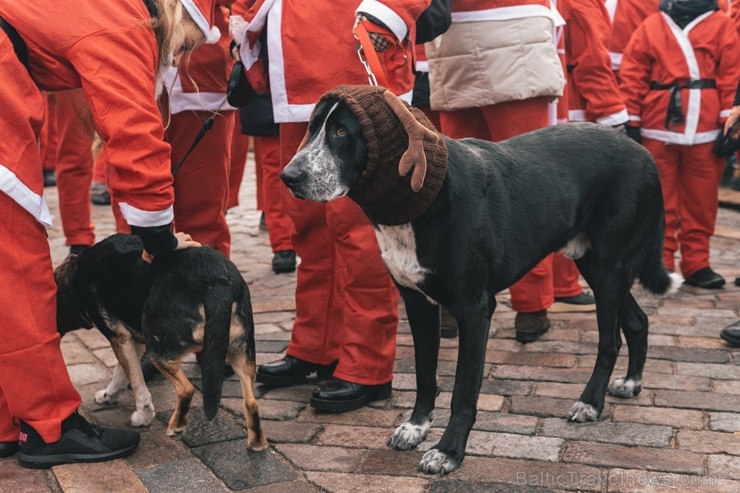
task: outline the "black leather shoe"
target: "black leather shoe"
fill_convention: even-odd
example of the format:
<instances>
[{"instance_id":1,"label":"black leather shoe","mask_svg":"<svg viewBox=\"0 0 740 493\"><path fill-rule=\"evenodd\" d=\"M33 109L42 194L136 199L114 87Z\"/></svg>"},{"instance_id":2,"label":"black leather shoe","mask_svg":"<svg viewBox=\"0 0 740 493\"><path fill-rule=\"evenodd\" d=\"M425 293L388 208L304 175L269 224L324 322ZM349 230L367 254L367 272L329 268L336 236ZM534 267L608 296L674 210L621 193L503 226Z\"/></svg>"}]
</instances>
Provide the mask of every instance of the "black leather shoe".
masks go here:
<instances>
[{"instance_id":1,"label":"black leather shoe","mask_svg":"<svg viewBox=\"0 0 740 493\"><path fill-rule=\"evenodd\" d=\"M256 381L265 385L273 387L287 387L302 384L311 373L316 372L320 379L330 378L336 366L336 362L329 365L320 365L308 362L286 355L283 359L260 366L257 371L256 377Z\"/></svg>"},{"instance_id":2,"label":"black leather shoe","mask_svg":"<svg viewBox=\"0 0 740 493\"><path fill-rule=\"evenodd\" d=\"M551 328L551 322L547 316L547 310L541 311L528 313L518 312L515 318L515 329L516 333L515 337L518 342L525 343L533 342L539 339L545 333Z\"/></svg>"},{"instance_id":3,"label":"black leather shoe","mask_svg":"<svg viewBox=\"0 0 740 493\"><path fill-rule=\"evenodd\" d=\"M272 261L272 269L276 274L283 273L290 273L295 271L297 263L296 256L296 252L293 250L283 250L275 252Z\"/></svg>"},{"instance_id":4,"label":"black leather shoe","mask_svg":"<svg viewBox=\"0 0 740 493\"><path fill-rule=\"evenodd\" d=\"M5 458L10 457L16 454L20 450L19 441L13 441L11 442L0 442L0 458Z\"/></svg>"},{"instance_id":5,"label":"black leather shoe","mask_svg":"<svg viewBox=\"0 0 740 493\"><path fill-rule=\"evenodd\" d=\"M449 338L447 339L456 338L458 335L459 331L457 322L453 315L443 306L441 310L440 323L440 334L442 338Z\"/></svg>"},{"instance_id":6,"label":"black leather shoe","mask_svg":"<svg viewBox=\"0 0 740 493\"><path fill-rule=\"evenodd\" d=\"M379 385L363 385L345 381L337 378L332 378L324 383L317 389L313 393L310 402L311 406L318 410L332 412L343 412L358 409L371 402L389 398L392 390L391 382Z\"/></svg>"},{"instance_id":7,"label":"black leather shoe","mask_svg":"<svg viewBox=\"0 0 740 493\"><path fill-rule=\"evenodd\" d=\"M699 287L705 289L721 289L725 284L725 279L714 271L709 267L705 267L694 273L685 279L684 284L695 287Z\"/></svg>"},{"instance_id":8,"label":"black leather shoe","mask_svg":"<svg viewBox=\"0 0 740 493\"><path fill-rule=\"evenodd\" d=\"M729 343L734 346L740 346L740 320L724 328L720 333L721 338Z\"/></svg>"}]
</instances>

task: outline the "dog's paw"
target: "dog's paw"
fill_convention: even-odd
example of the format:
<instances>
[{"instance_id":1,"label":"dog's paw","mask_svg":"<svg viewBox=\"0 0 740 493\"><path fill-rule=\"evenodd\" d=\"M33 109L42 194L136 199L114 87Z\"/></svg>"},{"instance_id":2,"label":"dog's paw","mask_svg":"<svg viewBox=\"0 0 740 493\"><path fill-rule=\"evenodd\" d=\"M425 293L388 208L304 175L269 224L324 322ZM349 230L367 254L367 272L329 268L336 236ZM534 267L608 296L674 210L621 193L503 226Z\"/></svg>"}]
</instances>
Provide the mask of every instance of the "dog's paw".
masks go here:
<instances>
[{"instance_id":1,"label":"dog's paw","mask_svg":"<svg viewBox=\"0 0 740 493\"><path fill-rule=\"evenodd\" d=\"M591 405L578 401L572 407L567 416L568 420L580 423L590 421L596 421L598 418L600 413Z\"/></svg>"},{"instance_id":2,"label":"dog's paw","mask_svg":"<svg viewBox=\"0 0 740 493\"><path fill-rule=\"evenodd\" d=\"M117 402L117 396L115 395L112 396L107 394L107 389L103 389L95 393L94 399L95 403L100 404L113 404Z\"/></svg>"},{"instance_id":3,"label":"dog's paw","mask_svg":"<svg viewBox=\"0 0 740 493\"><path fill-rule=\"evenodd\" d=\"M634 380L621 377L612 381L608 388L609 395L610 394L617 397L628 398L634 397L640 393L642 389L642 384L641 380Z\"/></svg>"},{"instance_id":4,"label":"dog's paw","mask_svg":"<svg viewBox=\"0 0 740 493\"><path fill-rule=\"evenodd\" d=\"M460 464L446 453L438 449L432 448L424 454L419 465L419 470L428 474L438 474L443 475L451 472L458 468Z\"/></svg>"},{"instance_id":5,"label":"dog's paw","mask_svg":"<svg viewBox=\"0 0 740 493\"><path fill-rule=\"evenodd\" d=\"M137 410L133 412L130 418L130 422L132 426L136 427L140 427L149 426L153 420L155 416L155 411L154 407L150 405L150 407L141 410Z\"/></svg>"},{"instance_id":6,"label":"dog's paw","mask_svg":"<svg viewBox=\"0 0 740 493\"><path fill-rule=\"evenodd\" d=\"M183 432L186 428L186 426L179 426L181 427L168 428L166 432L167 436L173 437Z\"/></svg>"},{"instance_id":7,"label":"dog's paw","mask_svg":"<svg viewBox=\"0 0 740 493\"><path fill-rule=\"evenodd\" d=\"M388 446L396 450L409 450L414 448L425 440L428 434L430 427L430 422L425 420L422 424L416 425L409 422L404 423L396 429L392 435L388 438L387 443Z\"/></svg>"}]
</instances>

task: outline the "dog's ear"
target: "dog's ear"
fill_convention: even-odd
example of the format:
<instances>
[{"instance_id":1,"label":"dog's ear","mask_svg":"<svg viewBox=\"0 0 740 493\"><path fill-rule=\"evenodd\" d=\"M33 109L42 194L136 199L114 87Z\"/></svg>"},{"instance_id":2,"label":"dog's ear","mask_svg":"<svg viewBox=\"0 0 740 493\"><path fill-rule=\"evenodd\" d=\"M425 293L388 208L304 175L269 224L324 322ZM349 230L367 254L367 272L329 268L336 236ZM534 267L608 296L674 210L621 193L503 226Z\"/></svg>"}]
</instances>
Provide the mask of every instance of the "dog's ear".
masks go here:
<instances>
[{"instance_id":1,"label":"dog's ear","mask_svg":"<svg viewBox=\"0 0 740 493\"><path fill-rule=\"evenodd\" d=\"M402 101L389 91L384 91L384 98L394 112L398 117L408 134L409 140L409 147L402 156L399 163L399 174L404 177L413 167L414 169L411 180L411 187L417 193L423 186L427 168L426 157L423 146L424 141L437 142L439 138L438 134L427 128L418 122Z\"/></svg>"}]
</instances>

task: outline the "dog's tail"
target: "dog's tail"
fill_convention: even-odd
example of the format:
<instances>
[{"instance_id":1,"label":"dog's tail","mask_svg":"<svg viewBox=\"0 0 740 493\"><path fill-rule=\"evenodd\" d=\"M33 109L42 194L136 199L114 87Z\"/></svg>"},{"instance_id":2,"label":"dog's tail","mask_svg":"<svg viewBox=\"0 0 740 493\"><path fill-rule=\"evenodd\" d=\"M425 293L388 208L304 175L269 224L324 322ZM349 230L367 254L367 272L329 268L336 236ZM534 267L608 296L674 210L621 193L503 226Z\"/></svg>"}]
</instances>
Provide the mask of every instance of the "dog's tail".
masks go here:
<instances>
[{"instance_id":1,"label":"dog's tail","mask_svg":"<svg viewBox=\"0 0 740 493\"><path fill-rule=\"evenodd\" d=\"M228 349L231 320L232 303L233 299L232 290L226 284L214 284L207 292L204 299L205 322L201 363L202 379L202 390L205 415L211 421L216 415L221 398L224 376L225 361Z\"/></svg>"},{"instance_id":2,"label":"dog's tail","mask_svg":"<svg viewBox=\"0 0 740 493\"><path fill-rule=\"evenodd\" d=\"M640 283L649 291L657 295L664 295L668 294L676 289L679 282L666 268L662 260L662 256L664 236L664 222L662 219L659 226L654 232L652 237L649 242L647 250L640 269L639 276Z\"/></svg>"}]
</instances>

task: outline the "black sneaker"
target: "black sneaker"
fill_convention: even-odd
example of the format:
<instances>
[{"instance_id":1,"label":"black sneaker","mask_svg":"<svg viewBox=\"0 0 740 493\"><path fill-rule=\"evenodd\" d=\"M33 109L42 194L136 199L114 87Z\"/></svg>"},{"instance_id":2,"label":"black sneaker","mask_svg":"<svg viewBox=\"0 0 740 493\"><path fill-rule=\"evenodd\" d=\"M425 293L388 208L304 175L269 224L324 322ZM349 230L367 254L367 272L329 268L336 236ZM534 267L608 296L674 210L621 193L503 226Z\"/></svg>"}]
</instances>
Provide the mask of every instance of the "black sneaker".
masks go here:
<instances>
[{"instance_id":1,"label":"black sneaker","mask_svg":"<svg viewBox=\"0 0 740 493\"><path fill-rule=\"evenodd\" d=\"M546 309L541 311L528 313L524 312L518 312L515 318L515 339L521 343L527 343L536 341L551 328L551 322L548 317Z\"/></svg>"},{"instance_id":2,"label":"black sneaker","mask_svg":"<svg viewBox=\"0 0 740 493\"><path fill-rule=\"evenodd\" d=\"M272 262L272 270L276 273L288 273L296 271L296 254L294 250L284 250L275 252Z\"/></svg>"},{"instance_id":3,"label":"black sneaker","mask_svg":"<svg viewBox=\"0 0 740 493\"><path fill-rule=\"evenodd\" d=\"M18 458L20 465L28 468L47 469L57 465L74 463L107 461L124 457L130 455L138 447L140 440L140 433L133 431L105 428L93 425L76 412L62 422L62 434L59 440L49 444L45 443L40 435L30 425L20 420L20 451Z\"/></svg>"},{"instance_id":4,"label":"black sneaker","mask_svg":"<svg viewBox=\"0 0 740 493\"><path fill-rule=\"evenodd\" d=\"M583 292L578 295L570 297L555 298L554 302L548 309L549 312L556 313L581 312L592 312L596 310L595 298L590 294Z\"/></svg>"},{"instance_id":5,"label":"black sneaker","mask_svg":"<svg viewBox=\"0 0 740 493\"><path fill-rule=\"evenodd\" d=\"M714 271L709 267L705 267L687 277L684 281L685 285L707 289L721 289L725 284L725 279Z\"/></svg>"},{"instance_id":6,"label":"black sneaker","mask_svg":"<svg viewBox=\"0 0 740 493\"><path fill-rule=\"evenodd\" d=\"M259 225L259 230L264 232L268 232L268 228L266 224L266 219L265 214L263 211L260 216Z\"/></svg>"}]
</instances>

